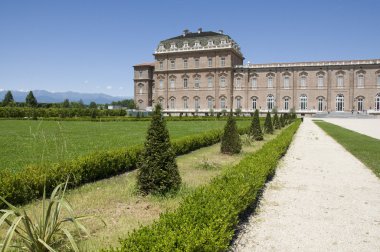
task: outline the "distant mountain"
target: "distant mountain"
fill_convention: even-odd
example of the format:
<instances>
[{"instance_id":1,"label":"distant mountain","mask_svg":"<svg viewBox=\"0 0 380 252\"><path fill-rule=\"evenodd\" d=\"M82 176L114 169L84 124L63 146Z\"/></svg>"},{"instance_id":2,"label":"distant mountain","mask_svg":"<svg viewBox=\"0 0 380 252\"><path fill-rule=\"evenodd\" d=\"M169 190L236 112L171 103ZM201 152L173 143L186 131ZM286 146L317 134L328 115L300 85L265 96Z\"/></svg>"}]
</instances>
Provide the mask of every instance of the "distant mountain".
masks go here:
<instances>
[{"instance_id":1,"label":"distant mountain","mask_svg":"<svg viewBox=\"0 0 380 252\"><path fill-rule=\"evenodd\" d=\"M66 99L69 99L69 101L79 101L81 98L84 104L89 104L92 100L98 104L103 104L110 103L113 101L118 101L126 99L130 99L132 97L116 97L101 93L82 93L69 91L67 92L51 92L44 90L32 90L34 95L39 103L58 103L62 102ZM25 102L25 99L29 91L25 92L19 91L11 91L16 102ZM0 91L0 102L3 99L7 90L3 91Z\"/></svg>"}]
</instances>

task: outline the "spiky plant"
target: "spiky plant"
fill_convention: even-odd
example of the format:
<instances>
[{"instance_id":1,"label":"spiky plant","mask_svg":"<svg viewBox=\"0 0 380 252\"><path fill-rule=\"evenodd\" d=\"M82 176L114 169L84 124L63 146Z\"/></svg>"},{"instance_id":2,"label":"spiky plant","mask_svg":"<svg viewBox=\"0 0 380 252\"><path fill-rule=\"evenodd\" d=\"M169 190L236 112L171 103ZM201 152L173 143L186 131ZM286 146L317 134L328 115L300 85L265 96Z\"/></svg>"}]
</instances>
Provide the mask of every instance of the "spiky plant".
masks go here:
<instances>
[{"instance_id":1,"label":"spiky plant","mask_svg":"<svg viewBox=\"0 0 380 252\"><path fill-rule=\"evenodd\" d=\"M264 129L265 133L269 134L273 134L274 132L273 126L270 113L268 110L264 125Z\"/></svg>"},{"instance_id":2,"label":"spiky plant","mask_svg":"<svg viewBox=\"0 0 380 252\"><path fill-rule=\"evenodd\" d=\"M48 200L44 190L42 202L42 215L33 219L24 209L16 207L0 196L0 200L5 203L8 208L0 210L1 215L0 220L0 228L3 224L9 226L8 230L0 247L0 251L7 251L11 249L16 249L33 252L49 252L60 251L70 249L70 250L79 251L77 243L73 235L67 228L67 224L72 224L80 237L84 234L89 235L89 231L78 221L92 217L88 216L74 216L73 210L70 204L64 198L67 186L67 182L56 186ZM69 216L62 217L63 211Z\"/></svg>"},{"instance_id":3,"label":"spiky plant","mask_svg":"<svg viewBox=\"0 0 380 252\"><path fill-rule=\"evenodd\" d=\"M242 146L239 133L238 132L236 122L233 116L231 110L231 113L230 113L226 124L224 130L221 141L221 152L225 154L235 154L240 153Z\"/></svg>"},{"instance_id":4,"label":"spiky plant","mask_svg":"<svg viewBox=\"0 0 380 252\"><path fill-rule=\"evenodd\" d=\"M253 138L253 139L257 141L261 141L265 138L263 138L263 133L261 129L260 121L259 116L259 111L256 109L254 113L254 115L252 119L250 130L250 134Z\"/></svg>"}]
</instances>

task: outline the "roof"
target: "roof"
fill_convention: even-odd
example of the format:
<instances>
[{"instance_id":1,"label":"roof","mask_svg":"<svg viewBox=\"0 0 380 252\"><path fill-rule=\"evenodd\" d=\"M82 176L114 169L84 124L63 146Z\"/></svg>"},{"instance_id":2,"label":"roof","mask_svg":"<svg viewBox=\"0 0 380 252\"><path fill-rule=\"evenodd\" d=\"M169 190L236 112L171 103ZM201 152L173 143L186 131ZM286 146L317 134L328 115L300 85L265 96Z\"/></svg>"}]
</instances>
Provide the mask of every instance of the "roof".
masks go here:
<instances>
[{"instance_id":1,"label":"roof","mask_svg":"<svg viewBox=\"0 0 380 252\"><path fill-rule=\"evenodd\" d=\"M144 67L149 66L154 67L155 65L155 63L153 62L146 62L148 63L143 63L134 65L134 67Z\"/></svg>"},{"instance_id":2,"label":"roof","mask_svg":"<svg viewBox=\"0 0 380 252\"><path fill-rule=\"evenodd\" d=\"M184 35L182 35L174 37L161 41L162 42L164 42L172 40L184 39L195 38L212 37L226 37L230 38L229 36L222 33L220 33L209 31L202 32L204 31L200 32L189 32Z\"/></svg>"}]
</instances>

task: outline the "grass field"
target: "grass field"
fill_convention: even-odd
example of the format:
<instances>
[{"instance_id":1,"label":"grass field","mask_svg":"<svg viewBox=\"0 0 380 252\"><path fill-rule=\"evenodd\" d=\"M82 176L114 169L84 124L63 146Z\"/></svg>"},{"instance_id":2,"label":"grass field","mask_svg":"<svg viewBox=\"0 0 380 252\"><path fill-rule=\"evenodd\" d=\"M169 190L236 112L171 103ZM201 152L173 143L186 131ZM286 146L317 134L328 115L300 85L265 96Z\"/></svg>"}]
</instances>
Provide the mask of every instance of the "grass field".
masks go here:
<instances>
[{"instance_id":1,"label":"grass field","mask_svg":"<svg viewBox=\"0 0 380 252\"><path fill-rule=\"evenodd\" d=\"M358 133L333 124L322 121L315 121L315 123L353 155L361 161L374 172L376 176L380 177L380 140Z\"/></svg>"},{"instance_id":2,"label":"grass field","mask_svg":"<svg viewBox=\"0 0 380 252\"><path fill-rule=\"evenodd\" d=\"M65 121L61 122L51 121L0 120L0 169L8 168L14 170L18 170L32 163L43 163L58 162L71 159L93 151L115 149L122 147L144 143L147 128L150 122L146 121L120 122L93 122L83 121L77 122ZM173 139L206 131L213 129L220 129L224 127L226 121L172 121L167 123L171 138ZM240 127L250 125L250 120L237 122Z\"/></svg>"}]
</instances>

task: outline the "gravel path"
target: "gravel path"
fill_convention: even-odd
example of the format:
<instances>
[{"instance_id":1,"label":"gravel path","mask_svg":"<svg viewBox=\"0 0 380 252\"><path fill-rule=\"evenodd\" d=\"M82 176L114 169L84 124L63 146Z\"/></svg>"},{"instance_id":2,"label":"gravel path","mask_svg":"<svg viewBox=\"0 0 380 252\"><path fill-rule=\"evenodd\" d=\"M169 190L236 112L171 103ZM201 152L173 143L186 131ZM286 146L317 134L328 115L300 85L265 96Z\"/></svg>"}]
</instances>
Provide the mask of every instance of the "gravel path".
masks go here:
<instances>
[{"instance_id":1,"label":"gravel path","mask_svg":"<svg viewBox=\"0 0 380 252\"><path fill-rule=\"evenodd\" d=\"M367 168L326 134L307 117L299 129L291 146L276 172L275 176L266 189L256 214L252 215L242 229L230 250L235 251L380 251L380 180Z\"/></svg>"},{"instance_id":2,"label":"gravel path","mask_svg":"<svg viewBox=\"0 0 380 252\"><path fill-rule=\"evenodd\" d=\"M374 138L380 139L380 119L352 119L332 118L328 118L324 119L323 120L351 130L370 136Z\"/></svg>"}]
</instances>

